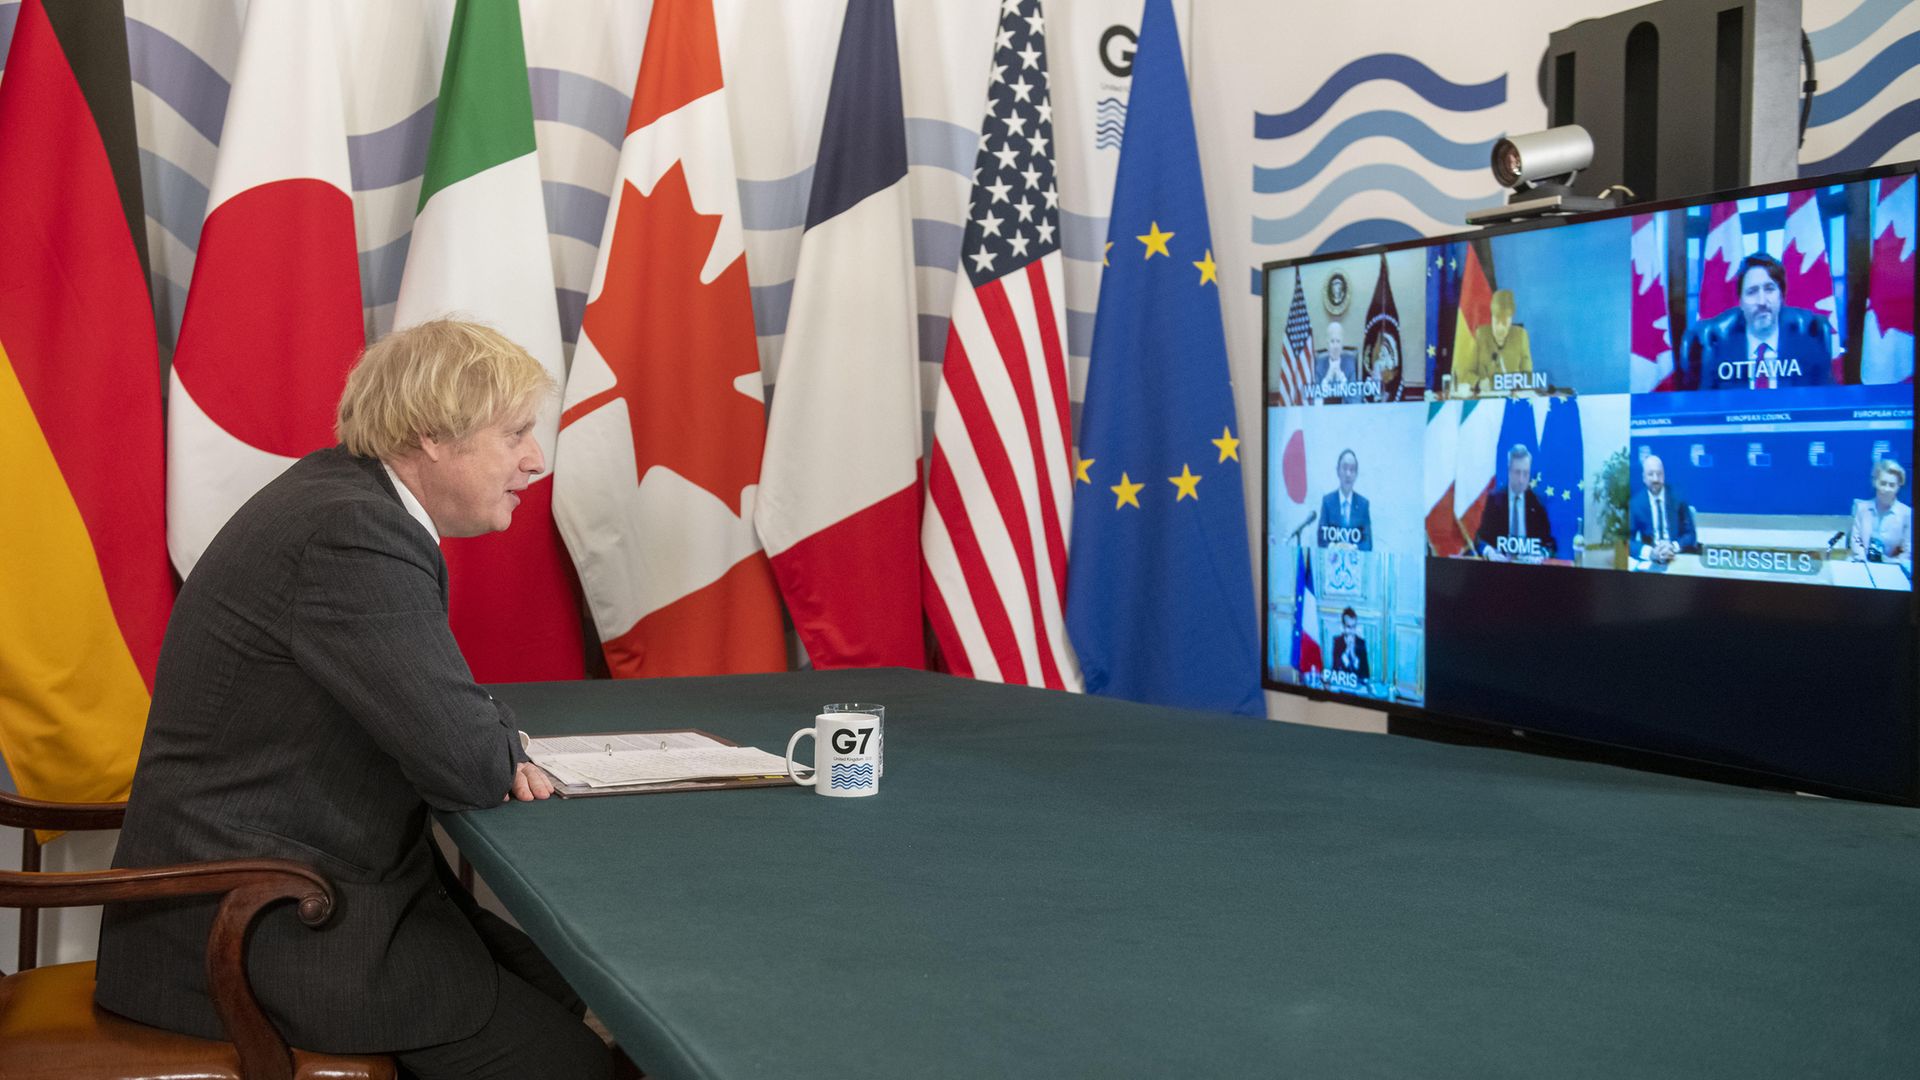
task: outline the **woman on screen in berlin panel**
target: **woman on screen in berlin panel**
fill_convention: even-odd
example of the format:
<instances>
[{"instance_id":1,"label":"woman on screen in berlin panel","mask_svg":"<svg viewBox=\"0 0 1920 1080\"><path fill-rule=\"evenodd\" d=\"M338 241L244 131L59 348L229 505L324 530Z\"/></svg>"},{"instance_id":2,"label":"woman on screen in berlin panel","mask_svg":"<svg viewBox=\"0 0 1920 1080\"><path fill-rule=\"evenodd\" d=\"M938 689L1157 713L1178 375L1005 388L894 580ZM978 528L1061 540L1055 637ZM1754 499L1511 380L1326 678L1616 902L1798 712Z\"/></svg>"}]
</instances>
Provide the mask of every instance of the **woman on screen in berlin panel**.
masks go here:
<instances>
[{"instance_id":1,"label":"woman on screen in berlin panel","mask_svg":"<svg viewBox=\"0 0 1920 1080\"><path fill-rule=\"evenodd\" d=\"M1875 494L1873 499L1855 500L1850 543L1852 561L1898 563L1910 569L1913 515L1912 508L1897 497L1907 478L1905 469L1891 458L1882 458L1874 463L1871 474Z\"/></svg>"},{"instance_id":2,"label":"woman on screen in berlin panel","mask_svg":"<svg viewBox=\"0 0 1920 1080\"><path fill-rule=\"evenodd\" d=\"M292 904L268 910L252 930L247 963L260 1005L293 1047L329 1053L396 1053L404 1075L423 1080L487 1077L576 1080L608 1077L613 1064L606 1045L582 1022L582 1002L526 935L480 907L447 867L429 833L429 810L479 810L548 797L551 782L526 759L508 708L475 682L447 623L448 573L439 538L476 536L508 529L525 486L546 468L533 420L556 387L539 360L489 327L445 318L395 332L366 350L347 377L335 428L342 444L306 455L257 492L221 529L185 581L166 629L144 738L114 864L118 867L271 856L314 865L333 882L339 908L323 928L301 926ZM206 951L216 900L106 906L98 950L96 1003L149 1025L214 1039L224 1035L207 988Z\"/></svg>"}]
</instances>

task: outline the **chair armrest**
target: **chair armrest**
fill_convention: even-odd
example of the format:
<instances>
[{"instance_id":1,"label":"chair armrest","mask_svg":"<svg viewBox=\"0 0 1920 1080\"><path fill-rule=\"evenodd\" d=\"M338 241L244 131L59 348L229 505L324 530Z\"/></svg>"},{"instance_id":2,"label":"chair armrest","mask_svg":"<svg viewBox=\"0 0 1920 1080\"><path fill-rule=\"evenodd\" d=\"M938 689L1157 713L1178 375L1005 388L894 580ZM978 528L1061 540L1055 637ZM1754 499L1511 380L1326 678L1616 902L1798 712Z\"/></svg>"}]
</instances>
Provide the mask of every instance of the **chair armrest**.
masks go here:
<instances>
[{"instance_id":1,"label":"chair armrest","mask_svg":"<svg viewBox=\"0 0 1920 1080\"><path fill-rule=\"evenodd\" d=\"M285 1042L260 1007L247 978L245 952L251 929L264 909L279 900L296 900L298 917L310 927L321 927L333 914L335 902L330 882L313 868L284 859L220 860L158 867L63 873L0 872L0 906L64 907L209 895L223 895L208 939L207 966L211 996L229 1039L237 1048L242 1074L253 1080L292 1080L292 1056Z\"/></svg>"},{"instance_id":2,"label":"chair armrest","mask_svg":"<svg viewBox=\"0 0 1920 1080\"><path fill-rule=\"evenodd\" d=\"M126 806L125 802L99 803L67 803L42 800L0 791L0 826L51 831L89 831L121 828Z\"/></svg>"}]
</instances>

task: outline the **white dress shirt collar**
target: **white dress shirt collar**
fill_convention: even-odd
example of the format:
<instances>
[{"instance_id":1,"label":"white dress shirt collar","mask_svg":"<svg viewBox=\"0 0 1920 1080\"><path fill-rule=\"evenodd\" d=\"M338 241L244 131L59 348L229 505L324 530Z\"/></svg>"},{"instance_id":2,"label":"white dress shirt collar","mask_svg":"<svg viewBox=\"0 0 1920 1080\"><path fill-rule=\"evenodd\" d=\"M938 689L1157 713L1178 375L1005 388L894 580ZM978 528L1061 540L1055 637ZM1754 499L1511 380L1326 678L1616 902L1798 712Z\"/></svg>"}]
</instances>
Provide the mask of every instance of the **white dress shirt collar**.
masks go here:
<instances>
[{"instance_id":1,"label":"white dress shirt collar","mask_svg":"<svg viewBox=\"0 0 1920 1080\"><path fill-rule=\"evenodd\" d=\"M418 521L437 545L442 541L432 520L420 502L396 473L383 461L382 466L393 485L404 507L413 518Z\"/></svg>"}]
</instances>

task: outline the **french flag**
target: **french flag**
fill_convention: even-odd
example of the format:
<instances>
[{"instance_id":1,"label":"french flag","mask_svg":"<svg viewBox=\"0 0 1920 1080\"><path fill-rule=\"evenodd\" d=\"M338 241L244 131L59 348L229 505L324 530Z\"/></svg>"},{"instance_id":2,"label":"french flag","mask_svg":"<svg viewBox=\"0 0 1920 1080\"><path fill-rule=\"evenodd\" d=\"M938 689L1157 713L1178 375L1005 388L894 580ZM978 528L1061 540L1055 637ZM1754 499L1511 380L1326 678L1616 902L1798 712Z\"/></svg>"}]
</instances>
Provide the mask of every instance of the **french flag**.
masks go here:
<instances>
[{"instance_id":1,"label":"french flag","mask_svg":"<svg viewBox=\"0 0 1920 1080\"><path fill-rule=\"evenodd\" d=\"M1301 685L1318 686L1324 665L1320 640L1320 618L1308 545L1303 543L1299 549L1295 588L1294 623L1291 662Z\"/></svg>"},{"instance_id":2,"label":"french flag","mask_svg":"<svg viewBox=\"0 0 1920 1080\"><path fill-rule=\"evenodd\" d=\"M920 415L916 314L906 135L892 0L852 0L847 5L826 109L784 343L775 378L755 521L796 630L814 667L926 666L920 590Z\"/></svg>"}]
</instances>

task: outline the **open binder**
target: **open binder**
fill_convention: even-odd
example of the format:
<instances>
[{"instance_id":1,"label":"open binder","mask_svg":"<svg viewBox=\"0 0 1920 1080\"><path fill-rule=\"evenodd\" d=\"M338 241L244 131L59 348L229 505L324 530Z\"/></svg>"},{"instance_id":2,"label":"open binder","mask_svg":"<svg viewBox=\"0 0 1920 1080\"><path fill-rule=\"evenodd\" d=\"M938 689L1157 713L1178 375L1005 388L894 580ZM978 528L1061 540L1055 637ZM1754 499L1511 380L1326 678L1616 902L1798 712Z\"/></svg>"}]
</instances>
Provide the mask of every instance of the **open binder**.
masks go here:
<instances>
[{"instance_id":1,"label":"open binder","mask_svg":"<svg viewBox=\"0 0 1920 1080\"><path fill-rule=\"evenodd\" d=\"M528 738L524 745L530 758L553 779L556 795L567 798L792 785L783 760L763 751L745 775L702 776L621 783L607 781L600 758L604 753L609 763L644 771L654 763L679 760L716 761L729 756L725 750L752 750L734 742L698 729L666 729Z\"/></svg>"}]
</instances>

